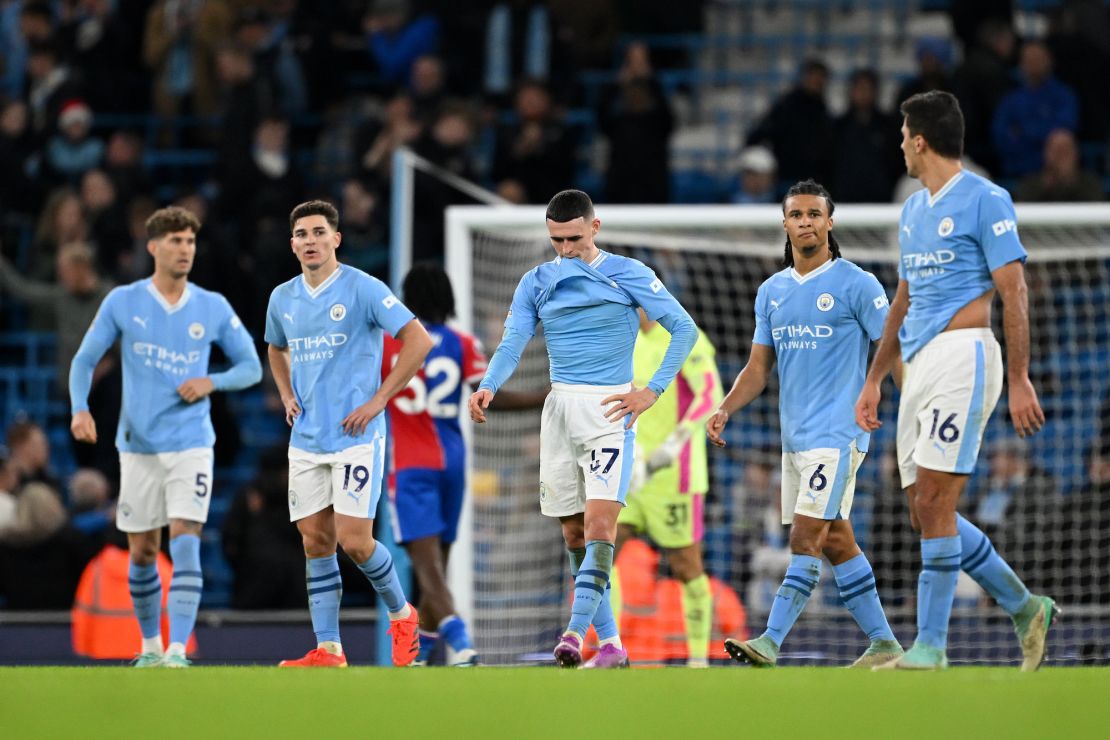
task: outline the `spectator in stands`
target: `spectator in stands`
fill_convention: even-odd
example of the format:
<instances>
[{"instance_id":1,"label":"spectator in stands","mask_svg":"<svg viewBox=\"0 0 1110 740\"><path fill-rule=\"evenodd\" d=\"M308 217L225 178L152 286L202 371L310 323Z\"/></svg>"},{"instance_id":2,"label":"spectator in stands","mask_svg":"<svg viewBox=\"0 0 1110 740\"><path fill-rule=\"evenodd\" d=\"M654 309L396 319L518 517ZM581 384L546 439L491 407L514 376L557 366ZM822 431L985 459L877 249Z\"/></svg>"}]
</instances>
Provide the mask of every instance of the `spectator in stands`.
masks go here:
<instances>
[{"instance_id":1,"label":"spectator in stands","mask_svg":"<svg viewBox=\"0 0 1110 740\"><path fill-rule=\"evenodd\" d=\"M415 117L412 99L406 95L400 95L389 101L385 108L384 115L381 119L372 118L364 123L355 134L355 150L359 159L362 179L372 182L388 182L391 175L393 153L398 147L409 146L421 136L424 128L424 123Z\"/></svg>"},{"instance_id":2,"label":"spectator in stands","mask_svg":"<svg viewBox=\"0 0 1110 740\"><path fill-rule=\"evenodd\" d=\"M1009 20L991 19L983 22L978 31L976 45L965 48L965 62L955 71L953 85L965 119L965 151L968 156L992 172L998 172L997 161L991 138L991 123L1000 101L1015 86L1010 73L1016 42Z\"/></svg>"},{"instance_id":3,"label":"spectator in stands","mask_svg":"<svg viewBox=\"0 0 1110 740\"><path fill-rule=\"evenodd\" d=\"M436 174L417 172L414 179L413 261L442 261L444 254L444 210L451 205L475 203L471 198ZM471 163L472 149L475 139L475 127L467 109L459 104L445 106L427 131L413 145L414 152L428 160L446 173L468 180L476 180L476 174Z\"/></svg>"},{"instance_id":4,"label":"spectator in stands","mask_svg":"<svg viewBox=\"0 0 1110 740\"><path fill-rule=\"evenodd\" d=\"M435 53L439 44L440 28L438 19L430 13L414 14L409 0L373 0L363 22L369 51L383 80L393 85L402 85L409 80L414 62L421 56Z\"/></svg>"},{"instance_id":5,"label":"spectator in stands","mask_svg":"<svg viewBox=\"0 0 1110 740\"><path fill-rule=\"evenodd\" d=\"M953 83L949 72L952 63L953 53L951 41L943 37L926 37L918 40L916 50L918 74L905 82L899 89L895 98L895 108L912 95L936 89L952 92ZM838 197L844 199L843 195L838 192Z\"/></svg>"},{"instance_id":6,"label":"spectator in stands","mask_svg":"<svg viewBox=\"0 0 1110 740\"><path fill-rule=\"evenodd\" d=\"M26 418L13 422L8 428L6 434L6 444L9 455L9 463L15 472L20 487L33 483L40 483L48 486L56 492L59 488L57 479L50 470L50 445L44 430L39 424Z\"/></svg>"},{"instance_id":7,"label":"spectator in stands","mask_svg":"<svg viewBox=\"0 0 1110 740\"><path fill-rule=\"evenodd\" d=\"M114 530L115 514L115 504L111 496L111 487L107 477L101 471L91 468L80 468L70 478L68 486L69 510L73 527L88 536L96 538L102 537Z\"/></svg>"},{"instance_id":8,"label":"spectator in stands","mask_svg":"<svg viewBox=\"0 0 1110 740\"><path fill-rule=\"evenodd\" d=\"M513 80L528 79L547 82L551 71L551 25L547 4L530 0L493 0L483 35L485 43L485 60L482 91L492 103L500 105L512 90Z\"/></svg>"},{"instance_id":9,"label":"spectator in stands","mask_svg":"<svg viewBox=\"0 0 1110 740\"><path fill-rule=\"evenodd\" d=\"M1052 477L1035 466L1030 458L1030 446L1025 440L1015 437L1005 437L989 444L990 476L987 489L978 496L975 502L975 519L977 523L997 530L1007 522L1021 522L1023 527L1030 520L1022 511L1028 502L1053 497L1056 487Z\"/></svg>"},{"instance_id":10,"label":"spectator in stands","mask_svg":"<svg viewBox=\"0 0 1110 740\"><path fill-rule=\"evenodd\" d=\"M0 179L0 217L9 212L30 216L37 206L36 190L38 185L31 180L32 162L36 153L29 126L29 113L27 105L19 99L0 104L0 172L5 173Z\"/></svg>"},{"instance_id":11,"label":"spectator in stands","mask_svg":"<svg viewBox=\"0 0 1110 740\"><path fill-rule=\"evenodd\" d=\"M27 68L28 44L49 38L53 30L53 19L49 6L43 2L0 2L0 99L17 100L23 98Z\"/></svg>"},{"instance_id":12,"label":"spectator in stands","mask_svg":"<svg viewBox=\"0 0 1110 740\"><path fill-rule=\"evenodd\" d=\"M764 144L770 147L777 160L779 179L792 182L810 178L823 182L830 181L832 142L832 122L825 99L829 73L824 61L809 59L803 63L796 86L776 101L771 109L749 134L746 145Z\"/></svg>"},{"instance_id":13,"label":"spectator in stands","mask_svg":"<svg viewBox=\"0 0 1110 740\"><path fill-rule=\"evenodd\" d=\"M495 183L508 178L522 183L530 203L546 202L554 193L571 186L574 180L575 148L572 134L554 112L550 93L544 84L535 80L527 80L519 86L515 99L515 112L517 120L498 129L492 176Z\"/></svg>"},{"instance_id":14,"label":"spectator in stands","mask_svg":"<svg viewBox=\"0 0 1110 740\"><path fill-rule=\"evenodd\" d=\"M219 92L216 78L215 61L216 50L230 35L233 17L226 0L208 0L201 2L174 0L159 0L148 10L143 40L143 59L153 76L153 99L155 111L165 117L185 113L206 116L216 113L219 108Z\"/></svg>"},{"instance_id":15,"label":"spectator in stands","mask_svg":"<svg viewBox=\"0 0 1110 740\"><path fill-rule=\"evenodd\" d=\"M18 466L0 446L0 599L8 609L68 609L72 604L77 581L84 566L95 553L95 545L67 524L67 515L55 490L46 484L34 481L20 485Z\"/></svg>"},{"instance_id":16,"label":"spectator in stands","mask_svg":"<svg viewBox=\"0 0 1110 740\"><path fill-rule=\"evenodd\" d=\"M100 303L113 286L99 277L96 266L96 256L91 247L83 242L70 242L59 250L56 260L57 282L33 280L24 275L5 259L0 256L0 290L34 307L49 319L45 328L56 333L57 341L56 359L58 390L63 393L67 390L69 365Z\"/></svg>"},{"instance_id":17,"label":"spectator in stands","mask_svg":"<svg viewBox=\"0 0 1110 740\"><path fill-rule=\"evenodd\" d=\"M75 242L86 242L90 234L89 225L85 215L80 197L76 191L70 188L61 188L52 192L48 197L39 217L34 236L29 267L29 277L36 279L50 279L56 276L54 268L59 245ZM31 328L40 329L47 328L40 322L35 322Z\"/></svg>"},{"instance_id":18,"label":"spectator in stands","mask_svg":"<svg viewBox=\"0 0 1110 740\"><path fill-rule=\"evenodd\" d=\"M765 204L777 202L777 162L773 153L766 146L756 145L747 147L737 157L737 168L739 172L739 188L731 197L731 202L739 204Z\"/></svg>"},{"instance_id":19,"label":"spectator in stands","mask_svg":"<svg viewBox=\"0 0 1110 740\"><path fill-rule=\"evenodd\" d=\"M118 113L149 109L149 84L142 68L142 18L136 13L122 11L117 0L81 0L76 20L72 26L73 44L72 62L75 68L94 72L85 79L85 90L93 110Z\"/></svg>"},{"instance_id":20,"label":"spectator in stands","mask_svg":"<svg viewBox=\"0 0 1110 740\"><path fill-rule=\"evenodd\" d=\"M100 166L104 156L105 144L98 138L90 135L92 120L92 111L83 100L73 99L62 104L57 123L57 132L50 137L45 150L44 175L53 184L65 184L76 186L85 172Z\"/></svg>"},{"instance_id":21,"label":"spectator in stands","mask_svg":"<svg viewBox=\"0 0 1110 740\"><path fill-rule=\"evenodd\" d=\"M641 42L628 45L617 85L602 94L598 117L600 127L610 141L609 169L606 176L606 200L615 203L666 203L670 201L669 182L669 140L674 127L674 116L665 94L654 73L647 46Z\"/></svg>"},{"instance_id":22,"label":"spectator in stands","mask_svg":"<svg viewBox=\"0 0 1110 740\"><path fill-rule=\"evenodd\" d=\"M48 137L53 134L63 102L80 97L80 88L72 71L61 62L56 42L52 40L44 40L30 45L27 65L29 82L28 101L31 111L32 129L38 142L45 142Z\"/></svg>"},{"instance_id":23,"label":"spectator in stands","mask_svg":"<svg viewBox=\"0 0 1110 740\"><path fill-rule=\"evenodd\" d=\"M388 281L389 240L379 211L380 198L377 192L363 180L351 177L343 185L340 211L343 215L342 247L343 251L343 263L365 271L384 281Z\"/></svg>"},{"instance_id":24,"label":"spectator in stands","mask_svg":"<svg viewBox=\"0 0 1110 740\"><path fill-rule=\"evenodd\" d=\"M861 69L852 74L849 84L849 106L847 111L834 121L833 172L833 190L843 202L881 203L890 201L896 181L905 169L899 147L899 120L878 108L878 76L872 69Z\"/></svg>"},{"instance_id":25,"label":"spectator in stands","mask_svg":"<svg viewBox=\"0 0 1110 740\"><path fill-rule=\"evenodd\" d=\"M1059 80L1073 89L1081 102L1077 135L1081 141L1104 142L1110 132L1110 91L1106 86L1105 71L1110 65L1110 8L1099 0L1069 0L1048 11L1049 28L1046 42L1054 60L1054 71Z\"/></svg>"},{"instance_id":26,"label":"spectator in stands","mask_svg":"<svg viewBox=\"0 0 1110 740\"><path fill-rule=\"evenodd\" d=\"M153 191L149 176L143 165L143 147L141 139L134 132L123 130L116 130L109 136L106 148L103 169L110 178L115 188L118 200L122 204L129 204L137 195L148 195Z\"/></svg>"},{"instance_id":27,"label":"spectator in stands","mask_svg":"<svg viewBox=\"0 0 1110 740\"><path fill-rule=\"evenodd\" d=\"M108 175L102 169L92 169L83 174L80 184L80 195L86 216L90 224L91 238L96 247L97 260L101 271L111 275L116 265L119 250L126 247L129 237L126 213L123 205L117 195L116 186Z\"/></svg>"},{"instance_id":28,"label":"spectator in stands","mask_svg":"<svg viewBox=\"0 0 1110 740\"><path fill-rule=\"evenodd\" d=\"M221 213L239 213L247 226L240 234L248 246L254 243L254 225L262 218L276 218L284 222L289 202L299 202L302 194L303 182L293 159L290 143L290 126L288 120L274 112L264 116L254 129L251 146L248 150L228 154L229 159L222 163Z\"/></svg>"},{"instance_id":29,"label":"spectator in stands","mask_svg":"<svg viewBox=\"0 0 1110 740\"><path fill-rule=\"evenodd\" d=\"M237 493L224 519L221 541L223 552L233 572L232 607L238 609L285 609L302 608L306 599L304 553L300 535L288 523L288 477L287 448L275 447L261 453L257 475L251 483Z\"/></svg>"},{"instance_id":30,"label":"spectator in stands","mask_svg":"<svg viewBox=\"0 0 1110 740\"><path fill-rule=\"evenodd\" d=\"M1029 41L1022 46L1020 67L1023 84L1001 100L992 123L992 135L1002 174L1011 177L1020 177L1037 171L1042 167L1044 143L1051 131L1060 128L1075 132L1078 125L1078 101L1073 91L1052 76L1052 58L1046 46L1038 41Z\"/></svg>"},{"instance_id":31,"label":"spectator in stands","mask_svg":"<svg viewBox=\"0 0 1110 740\"><path fill-rule=\"evenodd\" d=\"M260 7L248 5L240 9L234 24L233 37L236 43L251 53L255 68L266 77L269 85L277 94L274 101L275 107L286 116L295 116L307 110L309 101L308 89L303 68L293 48L293 41L289 36L288 24L275 24L270 14Z\"/></svg>"},{"instance_id":32,"label":"spectator in stands","mask_svg":"<svg viewBox=\"0 0 1110 740\"><path fill-rule=\"evenodd\" d=\"M1103 200L1105 194L1101 181L1094 173L1081 168L1078 145L1072 132L1065 129L1057 129L1049 134L1044 145L1044 165L1039 172L1027 176L1019 183L1016 200L1047 202L1090 202Z\"/></svg>"},{"instance_id":33,"label":"spectator in stands","mask_svg":"<svg viewBox=\"0 0 1110 740\"><path fill-rule=\"evenodd\" d=\"M444 102L446 92L445 85L445 72L443 62L439 57L429 54L417 58L413 63L408 83L408 96L411 101L414 117L425 125L433 120Z\"/></svg>"}]
</instances>

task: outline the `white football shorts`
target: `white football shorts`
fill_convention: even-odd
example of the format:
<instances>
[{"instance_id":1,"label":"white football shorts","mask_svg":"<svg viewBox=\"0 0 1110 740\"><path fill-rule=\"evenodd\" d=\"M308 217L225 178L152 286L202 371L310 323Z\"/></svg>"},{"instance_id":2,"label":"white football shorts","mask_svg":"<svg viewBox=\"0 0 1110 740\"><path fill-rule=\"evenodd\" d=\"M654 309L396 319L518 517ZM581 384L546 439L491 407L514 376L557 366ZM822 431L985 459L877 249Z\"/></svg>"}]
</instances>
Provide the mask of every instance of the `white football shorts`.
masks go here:
<instances>
[{"instance_id":1,"label":"white football shorts","mask_svg":"<svg viewBox=\"0 0 1110 740\"><path fill-rule=\"evenodd\" d=\"M334 453L314 453L289 447L289 508L291 521L297 521L332 506L336 513L359 518L374 519L384 484L386 439L383 435L375 435L370 443L350 447Z\"/></svg>"},{"instance_id":2,"label":"white football shorts","mask_svg":"<svg viewBox=\"0 0 1110 740\"><path fill-rule=\"evenodd\" d=\"M608 396L629 391L632 385L610 386L576 385L554 382L544 405L541 420L540 482L540 506L542 515L560 517L583 513L588 499L618 501L623 505L627 497L635 455L635 427L625 428L626 417L614 423L605 417L601 401Z\"/></svg>"},{"instance_id":3,"label":"white football shorts","mask_svg":"<svg viewBox=\"0 0 1110 740\"><path fill-rule=\"evenodd\" d=\"M131 533L145 532L159 529L168 524L170 519L179 519L202 523L206 522L211 499L214 455L211 447L204 447L172 452L146 454L142 453L120 452L121 481L116 513L116 526L121 531Z\"/></svg>"},{"instance_id":4,"label":"white football shorts","mask_svg":"<svg viewBox=\"0 0 1110 740\"><path fill-rule=\"evenodd\" d=\"M897 452L903 489L915 483L918 466L948 473L970 474L974 470L987 422L1001 394L1003 378L1002 351L989 328L976 328L942 332L926 344L905 364L897 426Z\"/></svg>"},{"instance_id":5,"label":"white football shorts","mask_svg":"<svg viewBox=\"0 0 1110 740\"><path fill-rule=\"evenodd\" d=\"M857 450L853 440L849 446L841 449L833 448L818 448L797 452L783 452L782 459L781 495L781 515L783 524L791 524L795 514L823 520L848 519L854 497L857 472L866 454Z\"/></svg>"}]
</instances>

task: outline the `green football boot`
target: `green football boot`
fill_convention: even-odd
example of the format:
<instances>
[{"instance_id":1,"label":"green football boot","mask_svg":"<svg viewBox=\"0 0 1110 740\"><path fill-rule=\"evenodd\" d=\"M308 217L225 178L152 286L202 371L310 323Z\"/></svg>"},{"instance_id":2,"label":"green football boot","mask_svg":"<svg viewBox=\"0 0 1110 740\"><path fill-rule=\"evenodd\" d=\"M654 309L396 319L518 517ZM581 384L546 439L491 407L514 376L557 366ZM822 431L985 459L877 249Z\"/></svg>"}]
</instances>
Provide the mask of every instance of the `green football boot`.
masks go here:
<instances>
[{"instance_id":1,"label":"green football boot","mask_svg":"<svg viewBox=\"0 0 1110 740\"><path fill-rule=\"evenodd\" d=\"M915 642L911 649L899 657L884 664L874 666L871 670L941 670L947 668L948 662L944 651L924 644Z\"/></svg>"},{"instance_id":2,"label":"green football boot","mask_svg":"<svg viewBox=\"0 0 1110 740\"><path fill-rule=\"evenodd\" d=\"M873 640L867 650L848 668L859 669L872 668L892 661L901 657L905 652L899 643L895 640Z\"/></svg>"},{"instance_id":3,"label":"green football boot","mask_svg":"<svg viewBox=\"0 0 1110 740\"><path fill-rule=\"evenodd\" d=\"M163 658L161 653L146 652L136 656L131 665L137 668L148 668L161 666Z\"/></svg>"},{"instance_id":4,"label":"green football boot","mask_svg":"<svg viewBox=\"0 0 1110 740\"><path fill-rule=\"evenodd\" d=\"M183 655L181 655L174 653L167 653L162 659L161 666L167 668L187 668L192 665L192 661L191 661Z\"/></svg>"},{"instance_id":5,"label":"green football boot","mask_svg":"<svg viewBox=\"0 0 1110 740\"><path fill-rule=\"evenodd\" d=\"M769 637L764 635L752 640L742 641L731 638L725 639L725 651L736 661L749 664L757 668L772 668L776 665L779 651L779 646Z\"/></svg>"},{"instance_id":6,"label":"green football boot","mask_svg":"<svg viewBox=\"0 0 1110 740\"><path fill-rule=\"evenodd\" d=\"M1044 661L1046 653L1046 640L1047 632L1061 612L1054 600L1047 596L1035 595L1031 597L1030 607L1013 617L1016 633L1019 639L1023 656L1021 668L1022 672L1032 672L1037 670Z\"/></svg>"}]
</instances>

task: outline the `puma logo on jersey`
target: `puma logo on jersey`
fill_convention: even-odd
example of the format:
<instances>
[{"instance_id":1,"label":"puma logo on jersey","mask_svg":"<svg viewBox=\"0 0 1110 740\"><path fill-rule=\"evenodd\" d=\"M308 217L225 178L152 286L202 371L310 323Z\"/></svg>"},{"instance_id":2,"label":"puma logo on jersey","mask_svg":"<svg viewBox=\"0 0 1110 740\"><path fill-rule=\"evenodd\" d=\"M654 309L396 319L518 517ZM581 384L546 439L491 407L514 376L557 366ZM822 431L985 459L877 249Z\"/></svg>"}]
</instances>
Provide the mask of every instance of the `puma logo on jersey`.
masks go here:
<instances>
[{"instance_id":1,"label":"puma logo on jersey","mask_svg":"<svg viewBox=\"0 0 1110 740\"><path fill-rule=\"evenodd\" d=\"M294 323L294 318L292 314L288 313L283 313L283 317L289 321L290 323Z\"/></svg>"},{"instance_id":2,"label":"puma logo on jersey","mask_svg":"<svg viewBox=\"0 0 1110 740\"><path fill-rule=\"evenodd\" d=\"M147 329L147 324L148 318L141 318L138 316L133 316L133 321L139 324L142 328Z\"/></svg>"},{"instance_id":3,"label":"puma logo on jersey","mask_svg":"<svg viewBox=\"0 0 1110 740\"><path fill-rule=\"evenodd\" d=\"M906 232L907 237L911 237L911 229L912 227L908 225L903 225L902 227L902 231Z\"/></svg>"}]
</instances>

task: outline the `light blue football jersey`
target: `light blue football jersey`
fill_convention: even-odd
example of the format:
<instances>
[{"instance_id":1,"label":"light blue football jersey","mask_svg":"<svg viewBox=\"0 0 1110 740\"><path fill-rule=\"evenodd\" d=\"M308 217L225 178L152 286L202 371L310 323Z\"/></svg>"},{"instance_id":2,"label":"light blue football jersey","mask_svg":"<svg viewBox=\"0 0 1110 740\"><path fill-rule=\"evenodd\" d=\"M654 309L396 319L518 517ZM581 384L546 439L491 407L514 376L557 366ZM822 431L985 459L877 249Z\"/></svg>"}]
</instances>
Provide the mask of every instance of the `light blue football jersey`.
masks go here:
<instances>
[{"instance_id":1,"label":"light blue football jersey","mask_svg":"<svg viewBox=\"0 0 1110 740\"><path fill-rule=\"evenodd\" d=\"M290 446L310 453L331 453L373 441L375 435L386 436L386 417L382 413L370 422L361 436L350 436L343 431L342 422L351 412L371 399L380 387L384 331L396 335L414 316L381 281L353 267L342 265L316 289L310 289L302 274L282 284L271 293L267 312L265 341L278 348L289 348L293 391L303 411L293 424Z\"/></svg>"},{"instance_id":2,"label":"light blue football jersey","mask_svg":"<svg viewBox=\"0 0 1110 740\"><path fill-rule=\"evenodd\" d=\"M689 330L690 337L696 341L696 328L685 310L650 269L638 260L602 251L591 264L575 259L558 258L538 266L524 275L515 292L505 326L527 339L533 336L538 322L542 322L550 361L551 382L585 385L624 385L633 379L633 351L639 330L637 307L643 308L650 320L671 319ZM649 385L659 395L668 386L693 345L691 340L673 368L666 361ZM491 388L485 379L481 387Z\"/></svg>"},{"instance_id":3,"label":"light blue football jersey","mask_svg":"<svg viewBox=\"0 0 1110 740\"><path fill-rule=\"evenodd\" d=\"M908 283L911 304L899 333L903 359L907 360L945 328L959 309L994 287L991 272L1015 260L1025 261L1026 251L1019 240L1013 203L1007 191L986 179L963 169L932 197L925 188L909 196L902 210L899 235L900 251L899 276Z\"/></svg>"},{"instance_id":4,"label":"light blue football jersey","mask_svg":"<svg viewBox=\"0 0 1110 740\"><path fill-rule=\"evenodd\" d=\"M88 395L96 363L119 338L123 380L121 414L115 442L119 451L149 454L212 446L215 440L208 397L190 404L180 399L176 389L188 379L209 376L217 391L237 390L257 383L261 378L261 365L250 336L224 296L188 283L178 303L170 304L148 278L113 289L103 301L71 365L69 383L72 412L88 411ZM211 344L217 343L233 365L228 371L212 374L208 372Z\"/></svg>"},{"instance_id":5,"label":"light blue football jersey","mask_svg":"<svg viewBox=\"0 0 1110 740\"><path fill-rule=\"evenodd\" d=\"M753 342L774 347L778 366L781 437L784 452L799 452L819 448L845 449L853 439L859 451L867 452L870 436L855 423L854 405L864 383L869 343L880 338L889 308L887 293L875 277L848 260L839 257L802 276L791 267L774 274L759 287L755 303L756 327Z\"/></svg>"}]
</instances>

